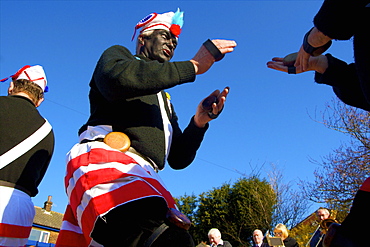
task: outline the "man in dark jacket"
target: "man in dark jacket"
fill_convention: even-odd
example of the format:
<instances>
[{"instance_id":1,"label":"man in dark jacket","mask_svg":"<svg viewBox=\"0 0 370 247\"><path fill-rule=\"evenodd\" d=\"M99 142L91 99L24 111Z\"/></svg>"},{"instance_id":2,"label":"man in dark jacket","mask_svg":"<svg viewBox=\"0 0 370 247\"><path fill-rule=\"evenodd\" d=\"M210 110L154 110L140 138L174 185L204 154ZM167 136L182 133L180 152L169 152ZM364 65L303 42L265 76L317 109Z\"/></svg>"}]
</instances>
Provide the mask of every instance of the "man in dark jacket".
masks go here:
<instances>
[{"instance_id":1,"label":"man in dark jacket","mask_svg":"<svg viewBox=\"0 0 370 247\"><path fill-rule=\"evenodd\" d=\"M90 82L90 117L79 131L80 143L75 145L68 154L66 185L69 202L57 244L61 246L87 246L92 243L107 246L193 246L194 244L183 221L177 219L174 200L163 184L157 173L163 169L166 161L173 169L183 169L192 162L208 127L208 122L217 117L223 108L228 92L228 87L222 91L216 90L209 96L214 99L205 109L200 105L184 131L179 128L177 116L171 103L169 95L164 90L185 83L193 82L196 76L207 71L215 61L221 59L225 53L231 52L236 45L235 41L221 40L207 41L192 60L179 62L170 62L176 48L183 21L183 12L179 11L160 14L153 13L144 18L136 25L135 30L141 30L137 40L136 55L132 55L128 49L119 45L112 46L103 52L97 64ZM128 148L118 148L108 144L107 140L113 135L121 137L132 145L122 145ZM174 227L177 222L181 227Z\"/></svg>"},{"instance_id":2,"label":"man in dark jacket","mask_svg":"<svg viewBox=\"0 0 370 247\"><path fill-rule=\"evenodd\" d=\"M212 228L208 233L208 237L210 244L211 247L232 247L232 245L227 241L222 240L221 236L221 232L216 228Z\"/></svg>"},{"instance_id":3,"label":"man in dark jacket","mask_svg":"<svg viewBox=\"0 0 370 247\"><path fill-rule=\"evenodd\" d=\"M264 243L263 241L264 237L262 231L258 229L256 229L255 231L254 229L253 236L253 240L254 244L253 247L269 247L268 243Z\"/></svg>"},{"instance_id":4,"label":"man in dark jacket","mask_svg":"<svg viewBox=\"0 0 370 247\"><path fill-rule=\"evenodd\" d=\"M54 135L50 124L40 114L36 108L41 104L44 99L44 93L47 81L43 68L38 65L33 66L25 66L12 76L12 80L8 89L8 96L1 96L0 101L0 219L0 246L24 246L28 239L32 226L35 213L34 206L31 199L39 193L37 188L44 176L50 162L54 148ZM1 81L6 81L9 77Z\"/></svg>"},{"instance_id":5,"label":"man in dark jacket","mask_svg":"<svg viewBox=\"0 0 370 247\"><path fill-rule=\"evenodd\" d=\"M322 84L326 84L332 87L334 92L340 100L349 105L370 111L370 61L369 30L368 25L370 22L370 0L351 1L347 0L325 0L319 11L314 19L314 27L305 35L303 43L298 53L296 61L293 66L286 64L283 58L274 58L267 64L269 68L292 73L299 73L312 70L316 71L315 76L315 82ZM370 177L363 182L354 199L350 212L339 228L335 228L336 225L330 228L324 239L323 246L332 246L339 247L366 246L366 240L363 236L367 233L368 224L370 217L368 210L370 203ZM332 39L337 39L344 40L353 39L354 56L355 62L349 64L334 57L331 54L321 55L329 46ZM334 233L335 229L339 229Z\"/></svg>"},{"instance_id":6,"label":"man in dark jacket","mask_svg":"<svg viewBox=\"0 0 370 247\"><path fill-rule=\"evenodd\" d=\"M310 247L322 247L324 236L325 238L325 235L322 228L321 227L321 222L330 218L331 215L330 214L329 210L325 208L320 208L316 211L317 221L319 224L319 226L313 234L312 238L311 238L309 243L310 245Z\"/></svg>"}]
</instances>

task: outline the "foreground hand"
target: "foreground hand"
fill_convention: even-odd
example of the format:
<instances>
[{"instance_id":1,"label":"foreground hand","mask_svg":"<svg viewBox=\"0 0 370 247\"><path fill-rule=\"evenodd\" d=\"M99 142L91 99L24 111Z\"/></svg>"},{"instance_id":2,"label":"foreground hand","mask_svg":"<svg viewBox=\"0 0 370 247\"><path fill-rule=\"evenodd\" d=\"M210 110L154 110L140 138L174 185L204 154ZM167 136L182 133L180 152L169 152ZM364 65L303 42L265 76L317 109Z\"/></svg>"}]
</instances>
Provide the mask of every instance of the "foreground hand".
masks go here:
<instances>
[{"instance_id":1,"label":"foreground hand","mask_svg":"<svg viewBox=\"0 0 370 247\"><path fill-rule=\"evenodd\" d=\"M306 70L303 70L302 66L300 65L296 67L296 74L298 74L307 71L316 71L322 74L325 72L328 66L328 62L326 56L322 55L315 57L309 56L308 62ZM275 57L271 59L273 60L267 63L267 67L273 69L284 72L288 72L288 66L284 65L283 60L283 58L279 57Z\"/></svg>"},{"instance_id":2,"label":"foreground hand","mask_svg":"<svg viewBox=\"0 0 370 247\"><path fill-rule=\"evenodd\" d=\"M226 98L229 92L229 87L225 87L225 89L221 92L218 90L216 90L209 95L208 97L213 96L217 97L217 99L218 103L214 103L211 105L212 109L211 113L202 106L204 99L201 101L197 108L197 110L194 119L195 124L200 128L202 128L209 122L213 119L214 119L220 114L223 109ZM210 115L215 117L211 119Z\"/></svg>"},{"instance_id":3,"label":"foreground hand","mask_svg":"<svg viewBox=\"0 0 370 247\"><path fill-rule=\"evenodd\" d=\"M308 71L309 69L309 60L311 56L311 55L304 51L303 46L301 46L299 51L297 57L296 61L294 65L297 69L297 67L301 68L301 72Z\"/></svg>"},{"instance_id":4,"label":"foreground hand","mask_svg":"<svg viewBox=\"0 0 370 247\"><path fill-rule=\"evenodd\" d=\"M194 64L195 71L197 75L205 73L213 64L215 62L215 58L213 56L207 49L203 44L193 59L189 60ZM212 42L219 50L222 54L224 54L232 52L236 46L237 45L235 41L229 40L225 40L215 39L217 40L212 40Z\"/></svg>"},{"instance_id":5,"label":"foreground hand","mask_svg":"<svg viewBox=\"0 0 370 247\"><path fill-rule=\"evenodd\" d=\"M315 56L321 54L327 49L330 47L331 41L332 39L324 34L315 27L314 27L305 35L308 35L306 40L310 46L317 48L319 48L314 52L319 54L311 54ZM302 45L299 50L296 62L294 66L297 67L301 66L303 72L309 70L309 60L311 56L312 55L308 53L304 50L303 45ZM326 46L324 45L329 45L325 47L327 48L322 48Z\"/></svg>"}]
</instances>

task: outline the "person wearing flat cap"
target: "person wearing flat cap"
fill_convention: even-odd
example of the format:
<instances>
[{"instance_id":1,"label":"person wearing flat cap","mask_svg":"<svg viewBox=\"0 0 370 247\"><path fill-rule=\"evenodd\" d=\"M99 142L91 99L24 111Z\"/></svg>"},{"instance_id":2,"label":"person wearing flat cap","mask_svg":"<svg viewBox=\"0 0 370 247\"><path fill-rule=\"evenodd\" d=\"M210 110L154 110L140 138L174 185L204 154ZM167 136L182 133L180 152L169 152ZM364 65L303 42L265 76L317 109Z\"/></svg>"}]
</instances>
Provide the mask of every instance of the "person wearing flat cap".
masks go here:
<instances>
[{"instance_id":1,"label":"person wearing flat cap","mask_svg":"<svg viewBox=\"0 0 370 247\"><path fill-rule=\"evenodd\" d=\"M177 116L168 94L164 90L186 83L194 82L197 75L203 74L217 61L222 59L225 54L233 51L236 43L230 40L207 40L191 60L178 62L170 62L176 48L183 23L183 12L178 12L153 13L140 20L135 27L135 33L140 30L137 40L135 56L124 46L116 45L104 51L97 63L90 82L90 117L79 131L80 142L74 146L67 155L66 191L69 201L61 230L57 242L57 246L179 246L195 246L192 238L187 231L191 223L184 215L177 211L174 199L163 183L158 175L158 171L163 169L166 161L172 169L183 169L191 164L202 141L211 120L217 118L223 108L228 92L228 87L221 91L216 90L210 94L206 101L200 103L184 132L180 129Z\"/></svg>"},{"instance_id":2,"label":"person wearing flat cap","mask_svg":"<svg viewBox=\"0 0 370 247\"><path fill-rule=\"evenodd\" d=\"M0 81L3 82L12 77L8 91L8 96L0 96L0 207L0 246L25 246L30 234L35 214L34 206L31 197L38 195L38 186L43 178L48 167L54 150L54 136L52 128L48 121L42 117L36 108L41 104L44 99L44 94L47 90L47 81L43 68L39 65L31 66L27 65L22 68L15 74Z\"/></svg>"}]
</instances>

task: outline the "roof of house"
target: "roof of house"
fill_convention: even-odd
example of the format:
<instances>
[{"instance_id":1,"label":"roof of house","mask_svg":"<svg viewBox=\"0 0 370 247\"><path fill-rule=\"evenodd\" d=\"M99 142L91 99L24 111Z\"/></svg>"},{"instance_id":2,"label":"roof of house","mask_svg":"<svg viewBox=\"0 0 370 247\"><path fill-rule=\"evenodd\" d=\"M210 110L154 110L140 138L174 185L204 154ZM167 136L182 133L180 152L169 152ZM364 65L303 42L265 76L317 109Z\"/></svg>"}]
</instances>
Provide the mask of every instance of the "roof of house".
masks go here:
<instances>
[{"instance_id":1,"label":"roof of house","mask_svg":"<svg viewBox=\"0 0 370 247\"><path fill-rule=\"evenodd\" d=\"M63 218L63 214L56 212L52 211L48 211L40 207L35 206L35 210L36 212L35 217L33 223L38 225L47 227L57 229L59 230L61 227Z\"/></svg>"},{"instance_id":2,"label":"roof of house","mask_svg":"<svg viewBox=\"0 0 370 247\"><path fill-rule=\"evenodd\" d=\"M297 226L302 224L303 225L311 225L317 223L317 220L316 211L312 213L299 223L298 222Z\"/></svg>"}]
</instances>

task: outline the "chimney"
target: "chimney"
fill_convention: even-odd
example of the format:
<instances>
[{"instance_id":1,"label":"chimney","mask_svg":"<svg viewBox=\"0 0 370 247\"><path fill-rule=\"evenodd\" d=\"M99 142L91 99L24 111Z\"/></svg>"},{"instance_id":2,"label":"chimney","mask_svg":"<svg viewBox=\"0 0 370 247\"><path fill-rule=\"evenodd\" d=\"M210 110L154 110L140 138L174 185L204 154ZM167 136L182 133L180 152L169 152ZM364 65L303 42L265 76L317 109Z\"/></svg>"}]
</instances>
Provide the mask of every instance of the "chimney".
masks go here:
<instances>
[{"instance_id":1,"label":"chimney","mask_svg":"<svg viewBox=\"0 0 370 247\"><path fill-rule=\"evenodd\" d=\"M53 204L51 200L52 196L50 196L49 194L48 199L44 204L44 208L42 208L48 212L50 212L52 207L52 203Z\"/></svg>"}]
</instances>

